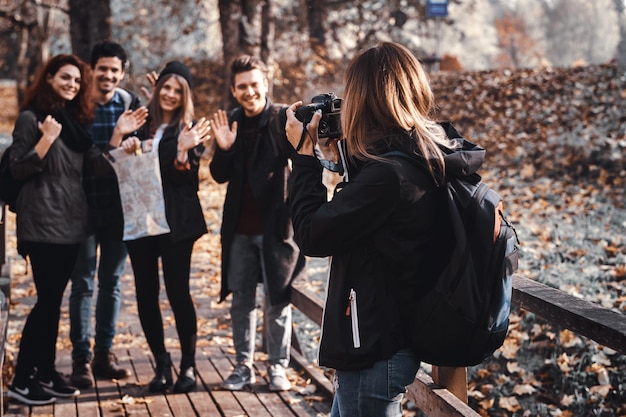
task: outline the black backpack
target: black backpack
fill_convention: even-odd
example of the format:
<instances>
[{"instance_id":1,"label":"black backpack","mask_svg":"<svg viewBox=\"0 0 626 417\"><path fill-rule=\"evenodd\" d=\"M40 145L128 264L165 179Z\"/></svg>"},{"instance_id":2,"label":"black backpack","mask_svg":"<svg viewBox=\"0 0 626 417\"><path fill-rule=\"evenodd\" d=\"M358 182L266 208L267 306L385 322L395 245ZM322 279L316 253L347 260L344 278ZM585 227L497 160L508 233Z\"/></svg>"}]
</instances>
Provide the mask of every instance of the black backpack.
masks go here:
<instances>
[{"instance_id":1,"label":"black backpack","mask_svg":"<svg viewBox=\"0 0 626 417\"><path fill-rule=\"evenodd\" d=\"M4 202L11 212L15 212L16 208L16 200L21 189L25 182L24 180L16 180L10 170L11 146L9 146L4 151L0 160L0 201Z\"/></svg>"},{"instance_id":2,"label":"black backpack","mask_svg":"<svg viewBox=\"0 0 626 417\"><path fill-rule=\"evenodd\" d=\"M437 237L429 249L433 253L426 257L425 266L419 272L436 276L426 288L421 288L412 298L409 306L400 309L410 316L408 321L411 346L420 360L438 366L463 367L476 365L482 362L504 343L508 328L512 289L512 276L518 267L517 236L513 227L504 217L502 197L483 182L477 173L467 177L452 179L439 189ZM381 156L416 160L403 152L392 151ZM464 140L464 146L485 151L476 145Z\"/></svg>"}]
</instances>

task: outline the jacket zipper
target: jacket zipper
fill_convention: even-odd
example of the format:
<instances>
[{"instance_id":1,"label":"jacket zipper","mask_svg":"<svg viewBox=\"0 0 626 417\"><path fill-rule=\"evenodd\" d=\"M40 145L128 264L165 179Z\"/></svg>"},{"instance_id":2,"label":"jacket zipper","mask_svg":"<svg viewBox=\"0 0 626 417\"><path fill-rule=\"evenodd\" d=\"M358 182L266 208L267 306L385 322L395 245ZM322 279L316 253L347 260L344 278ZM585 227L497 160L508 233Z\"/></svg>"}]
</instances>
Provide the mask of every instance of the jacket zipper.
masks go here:
<instances>
[{"instance_id":1,"label":"jacket zipper","mask_svg":"<svg viewBox=\"0 0 626 417\"><path fill-rule=\"evenodd\" d=\"M359 327L357 306L356 295L356 291L351 288L349 298L349 305L346 313L351 317L353 346L356 348L360 348L360 338Z\"/></svg>"}]
</instances>

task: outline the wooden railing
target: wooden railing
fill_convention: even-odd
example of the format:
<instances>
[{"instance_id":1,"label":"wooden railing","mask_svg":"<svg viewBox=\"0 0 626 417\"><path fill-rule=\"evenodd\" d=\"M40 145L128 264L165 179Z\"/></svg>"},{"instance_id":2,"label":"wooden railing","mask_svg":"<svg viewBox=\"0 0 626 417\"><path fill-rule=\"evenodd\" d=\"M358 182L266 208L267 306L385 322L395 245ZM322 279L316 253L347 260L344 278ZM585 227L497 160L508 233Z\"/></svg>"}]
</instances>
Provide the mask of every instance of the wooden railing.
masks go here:
<instances>
[{"instance_id":1,"label":"wooden railing","mask_svg":"<svg viewBox=\"0 0 626 417\"><path fill-rule=\"evenodd\" d=\"M515 275L513 281L513 289L512 304L542 317L549 322L567 329L621 353L626 353L626 316L595 304L569 295L559 290L521 276ZM429 417L481 417L478 413L467 405L467 368L455 368L433 367L431 375L420 371L412 385L408 387L407 397L415 403L417 407ZM315 323L321 325L323 302L318 296L299 282L292 286L291 303ZM322 389L332 395L332 386L319 369L306 362L301 352L295 351L293 357L303 369L307 370Z\"/></svg>"}]
</instances>

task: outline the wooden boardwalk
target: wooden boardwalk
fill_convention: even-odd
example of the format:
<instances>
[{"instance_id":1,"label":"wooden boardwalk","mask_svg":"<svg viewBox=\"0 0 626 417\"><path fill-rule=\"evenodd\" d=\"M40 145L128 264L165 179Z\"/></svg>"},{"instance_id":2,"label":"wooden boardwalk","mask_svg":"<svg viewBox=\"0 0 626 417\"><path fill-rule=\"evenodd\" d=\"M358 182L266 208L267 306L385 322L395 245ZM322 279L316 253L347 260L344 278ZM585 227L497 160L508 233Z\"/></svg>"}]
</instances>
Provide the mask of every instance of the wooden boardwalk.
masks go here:
<instances>
[{"instance_id":1,"label":"wooden boardwalk","mask_svg":"<svg viewBox=\"0 0 626 417\"><path fill-rule=\"evenodd\" d=\"M7 256L11 258L13 275L9 329L7 338L5 366L4 415L12 417L23 416L87 417L98 416L161 416L183 417L194 416L251 417L290 416L325 416L329 414L331 398L313 385L307 376L294 365L287 374L293 385L292 391L275 393L268 390L265 354L259 351L255 357L255 370L258 381L249 389L237 393L220 389L220 383L230 374L234 361L229 314L230 298L221 304L217 303L219 292L218 254L215 248L219 247L217 234L211 231L196 243L192 260L191 291L195 302L198 319L198 344L196 358L199 376L197 390L188 394L154 394L147 391L147 384L154 375L154 361L148 349L137 315L132 270L128 261L122 280L122 302L113 349L121 366L132 370L130 379L118 381L97 381L94 388L81 390L81 395L74 400L60 399L54 404L48 406L28 407L6 397L6 388L12 375L11 365L17 354L23 323L35 300L30 271L24 260L15 255L11 232L7 229ZM57 348L57 370L68 377L71 372L71 345L69 341L69 321L68 304L70 285L67 287L63 306ZM167 347L172 356L175 373L179 369L180 353L173 315L162 286L161 301ZM258 336L257 347L262 343ZM262 318L259 314L259 326Z\"/></svg>"},{"instance_id":2,"label":"wooden boardwalk","mask_svg":"<svg viewBox=\"0 0 626 417\"><path fill-rule=\"evenodd\" d=\"M171 416L176 417L199 416L248 416L252 417L289 416L325 416L329 411L329 401L309 401L303 396L294 392L274 393L267 389L267 371L262 361L255 364L257 382L248 390L237 392L221 390L219 386L222 380L227 377L232 368L232 354L227 353L220 347L203 347L197 352L198 388L189 394L154 394L147 391L147 384L153 375L153 362L151 356L145 349L137 348L124 349L124 355L118 355L120 364L133 370L131 378L123 381L107 381L97 380L95 388L83 390L78 398L70 400L60 398L55 404L29 408L13 401L9 402L5 415L42 416L68 417L73 416L87 417L106 416ZM60 372L70 373L71 365L68 355L64 355L57 361Z\"/></svg>"}]
</instances>

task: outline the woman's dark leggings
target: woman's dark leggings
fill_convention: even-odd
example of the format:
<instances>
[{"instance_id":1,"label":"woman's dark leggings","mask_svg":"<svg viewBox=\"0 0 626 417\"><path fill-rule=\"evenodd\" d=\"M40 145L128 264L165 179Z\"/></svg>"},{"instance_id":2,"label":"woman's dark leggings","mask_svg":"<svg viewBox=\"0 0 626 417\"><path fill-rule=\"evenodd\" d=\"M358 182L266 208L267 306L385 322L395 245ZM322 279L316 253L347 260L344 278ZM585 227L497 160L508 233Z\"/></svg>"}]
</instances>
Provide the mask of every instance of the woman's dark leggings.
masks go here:
<instances>
[{"instance_id":1,"label":"woman's dark leggings","mask_svg":"<svg viewBox=\"0 0 626 417\"><path fill-rule=\"evenodd\" d=\"M174 314L182 355L194 357L195 353L197 326L195 309L189 288L191 255L194 244L194 240L188 240L173 242L170 234L146 237L126 242L134 274L139 317L146 338L153 355L156 357L166 352L162 317L159 302L160 281L159 276L159 256L161 259L166 293Z\"/></svg>"},{"instance_id":2,"label":"woman's dark leggings","mask_svg":"<svg viewBox=\"0 0 626 417\"><path fill-rule=\"evenodd\" d=\"M21 386L37 370L37 374L46 378L50 378L55 370L56 343L58 332L61 306L64 292L77 259L79 244L70 245L28 242L21 242L20 246L24 248L31 262L34 282L37 294L37 301L29 314L23 329L15 373L14 383Z\"/></svg>"}]
</instances>

